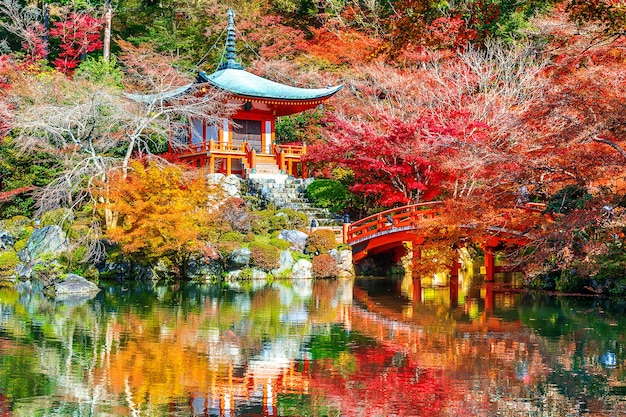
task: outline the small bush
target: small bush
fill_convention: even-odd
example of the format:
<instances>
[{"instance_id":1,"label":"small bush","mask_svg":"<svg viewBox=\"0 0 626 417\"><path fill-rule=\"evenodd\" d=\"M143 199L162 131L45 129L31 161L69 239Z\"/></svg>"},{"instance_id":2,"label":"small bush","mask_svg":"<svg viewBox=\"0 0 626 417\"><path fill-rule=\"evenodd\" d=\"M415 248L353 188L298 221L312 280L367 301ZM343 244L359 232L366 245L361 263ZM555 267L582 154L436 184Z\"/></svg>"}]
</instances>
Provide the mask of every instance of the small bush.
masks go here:
<instances>
[{"instance_id":1,"label":"small bush","mask_svg":"<svg viewBox=\"0 0 626 417\"><path fill-rule=\"evenodd\" d=\"M331 255L327 254L323 254L314 257L312 261L312 273L313 277L318 278L329 278L338 276L339 272L335 259Z\"/></svg>"},{"instance_id":2,"label":"small bush","mask_svg":"<svg viewBox=\"0 0 626 417\"><path fill-rule=\"evenodd\" d=\"M551 196L549 198L546 204L546 212L551 213L556 213L567 214L578 209L584 209L587 202L593 198L587 191L585 187L577 185L568 185Z\"/></svg>"},{"instance_id":3,"label":"small bush","mask_svg":"<svg viewBox=\"0 0 626 417\"><path fill-rule=\"evenodd\" d=\"M53 225L57 225L63 228L64 232L66 229L66 225L71 225L74 219L73 213L70 209L64 208L60 208L55 210L49 211L43 214L40 219L41 223L40 224L41 227Z\"/></svg>"},{"instance_id":4,"label":"small bush","mask_svg":"<svg viewBox=\"0 0 626 417\"><path fill-rule=\"evenodd\" d=\"M275 247L281 251L289 249L291 246L290 242L287 241L282 239L276 238L272 238L269 240L269 244Z\"/></svg>"},{"instance_id":5,"label":"small bush","mask_svg":"<svg viewBox=\"0 0 626 417\"><path fill-rule=\"evenodd\" d=\"M308 219L305 214L289 209L285 209L283 210L264 210L257 213L252 223L252 232L256 234L269 234L283 230L305 230L308 226Z\"/></svg>"},{"instance_id":6,"label":"small bush","mask_svg":"<svg viewBox=\"0 0 626 417\"><path fill-rule=\"evenodd\" d=\"M250 244L251 256L251 261L252 265L264 271L269 271L278 267L280 260L280 250L277 248L267 243L255 241Z\"/></svg>"},{"instance_id":7,"label":"small bush","mask_svg":"<svg viewBox=\"0 0 626 417\"><path fill-rule=\"evenodd\" d=\"M339 213L345 210L348 205L349 197L347 189L341 182L328 179L319 179L314 181L307 187L306 192L307 197L317 207L327 208L332 212Z\"/></svg>"},{"instance_id":8,"label":"small bush","mask_svg":"<svg viewBox=\"0 0 626 417\"><path fill-rule=\"evenodd\" d=\"M306 253L319 254L326 254L329 250L334 249L337 245L335 234L332 230L324 229L318 229L311 233L308 238L304 249Z\"/></svg>"}]
</instances>

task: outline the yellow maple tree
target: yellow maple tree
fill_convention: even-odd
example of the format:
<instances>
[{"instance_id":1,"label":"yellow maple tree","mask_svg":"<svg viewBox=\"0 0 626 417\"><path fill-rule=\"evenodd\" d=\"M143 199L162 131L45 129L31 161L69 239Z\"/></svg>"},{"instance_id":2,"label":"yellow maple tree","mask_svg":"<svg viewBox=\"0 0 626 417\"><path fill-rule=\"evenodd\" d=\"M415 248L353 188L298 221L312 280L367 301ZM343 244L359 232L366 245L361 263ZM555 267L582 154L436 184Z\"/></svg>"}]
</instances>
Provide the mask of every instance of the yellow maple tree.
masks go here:
<instances>
[{"instance_id":1,"label":"yellow maple tree","mask_svg":"<svg viewBox=\"0 0 626 417\"><path fill-rule=\"evenodd\" d=\"M201 171L187 171L175 166L161 167L152 162L145 165L139 161L132 161L130 174L125 178L123 174L112 175L108 184L108 192L109 208L119 214L120 225L106 229L106 236L113 242L119 245L123 253L144 263L154 264L159 260L165 261L174 275L185 278L188 260L194 254L199 254L206 245L212 227L217 220L215 203L219 200L220 188L208 184Z\"/></svg>"}]
</instances>

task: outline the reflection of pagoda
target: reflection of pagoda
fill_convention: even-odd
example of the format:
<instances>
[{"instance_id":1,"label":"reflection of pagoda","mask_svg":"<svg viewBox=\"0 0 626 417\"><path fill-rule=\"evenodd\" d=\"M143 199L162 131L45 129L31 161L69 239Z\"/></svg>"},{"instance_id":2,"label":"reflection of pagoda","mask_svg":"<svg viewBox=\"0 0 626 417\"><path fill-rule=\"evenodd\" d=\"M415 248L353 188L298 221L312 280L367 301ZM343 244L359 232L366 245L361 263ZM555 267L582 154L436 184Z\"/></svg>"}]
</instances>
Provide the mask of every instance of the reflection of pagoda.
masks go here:
<instances>
[{"instance_id":1,"label":"reflection of pagoda","mask_svg":"<svg viewBox=\"0 0 626 417\"><path fill-rule=\"evenodd\" d=\"M226 59L212 75L200 72L197 78L197 83L207 83L226 93L229 104L235 104L238 109L231 117L223 119L220 123L213 125L201 120L193 120L173 137L183 146L179 158L197 166L208 166L211 172L236 173L243 175L258 175L256 170L307 177L307 171L301 159L306 152L306 145L280 145L275 143L275 129L276 117L291 115L313 108L327 102L331 97L341 89L342 85L331 87L312 89L295 87L275 82L245 71L237 60L235 44L234 12L229 9L226 48Z\"/></svg>"}]
</instances>

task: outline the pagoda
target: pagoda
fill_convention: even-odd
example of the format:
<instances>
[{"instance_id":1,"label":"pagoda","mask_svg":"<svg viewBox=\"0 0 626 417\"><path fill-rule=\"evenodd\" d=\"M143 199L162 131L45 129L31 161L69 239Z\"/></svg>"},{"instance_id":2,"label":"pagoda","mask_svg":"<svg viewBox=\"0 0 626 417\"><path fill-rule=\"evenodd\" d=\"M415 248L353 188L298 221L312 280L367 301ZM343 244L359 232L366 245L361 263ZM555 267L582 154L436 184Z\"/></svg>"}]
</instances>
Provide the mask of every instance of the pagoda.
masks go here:
<instances>
[{"instance_id":1,"label":"pagoda","mask_svg":"<svg viewBox=\"0 0 626 417\"><path fill-rule=\"evenodd\" d=\"M296 177L307 177L307 170L302 158L306 153L306 144L299 145L277 144L275 134L276 118L302 112L325 103L344 86L341 85L313 89L294 87L269 80L246 71L237 60L235 44L234 12L229 9L225 59L213 73L198 72L196 83L207 83L224 92L229 104L235 105L238 110L216 124L208 124L203 120L190 120L188 125L180 126L173 130L171 141L175 140L178 158L196 166L208 166L210 173L219 172L227 175L235 174L245 177L261 176L266 174L292 175Z\"/></svg>"}]
</instances>

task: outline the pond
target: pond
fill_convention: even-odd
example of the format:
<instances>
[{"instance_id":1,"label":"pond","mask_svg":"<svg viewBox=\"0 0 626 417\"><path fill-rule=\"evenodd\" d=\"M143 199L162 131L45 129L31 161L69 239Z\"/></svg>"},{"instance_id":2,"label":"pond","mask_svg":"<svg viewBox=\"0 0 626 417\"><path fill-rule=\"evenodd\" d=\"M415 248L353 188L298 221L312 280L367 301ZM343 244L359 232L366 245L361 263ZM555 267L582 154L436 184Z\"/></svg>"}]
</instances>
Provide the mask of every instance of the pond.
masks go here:
<instances>
[{"instance_id":1,"label":"pond","mask_svg":"<svg viewBox=\"0 0 626 417\"><path fill-rule=\"evenodd\" d=\"M626 304L595 297L563 297L514 290L509 280L485 285L478 274L450 279L415 279L409 277L257 283L226 286L191 284L168 286L145 284L107 286L92 300L55 302L32 292L0 289L0 416L462 416L626 416L626 376L625 372Z\"/></svg>"}]
</instances>

